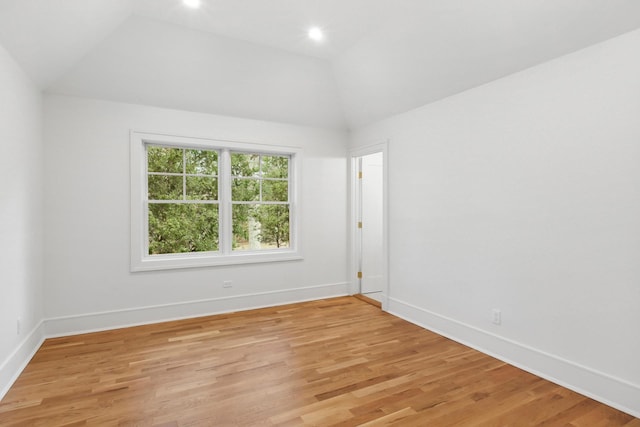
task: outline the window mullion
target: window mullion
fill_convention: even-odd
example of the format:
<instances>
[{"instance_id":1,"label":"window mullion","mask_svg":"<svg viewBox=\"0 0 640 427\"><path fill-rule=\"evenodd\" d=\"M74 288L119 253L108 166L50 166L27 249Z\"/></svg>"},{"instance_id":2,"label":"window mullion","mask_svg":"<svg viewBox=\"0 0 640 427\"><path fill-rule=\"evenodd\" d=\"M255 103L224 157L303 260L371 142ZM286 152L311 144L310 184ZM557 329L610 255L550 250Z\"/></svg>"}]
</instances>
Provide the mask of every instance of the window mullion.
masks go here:
<instances>
[{"instance_id":1,"label":"window mullion","mask_svg":"<svg viewBox=\"0 0 640 427\"><path fill-rule=\"evenodd\" d=\"M187 200L186 193L186 151L185 149L182 150L183 166L182 176L183 186L183 195L182 200Z\"/></svg>"},{"instance_id":2,"label":"window mullion","mask_svg":"<svg viewBox=\"0 0 640 427\"><path fill-rule=\"evenodd\" d=\"M231 186L232 182L231 173L231 157L229 149L222 149L219 158L219 207L220 211L219 232L220 250L225 255L229 255L232 250L232 205L231 201L232 195Z\"/></svg>"},{"instance_id":3,"label":"window mullion","mask_svg":"<svg viewBox=\"0 0 640 427\"><path fill-rule=\"evenodd\" d=\"M263 189L263 180L262 182L263 175L262 168L263 164L262 159L262 155L258 156L259 162L259 171L258 175L259 195L259 202L263 202L263 193L262 195Z\"/></svg>"}]
</instances>

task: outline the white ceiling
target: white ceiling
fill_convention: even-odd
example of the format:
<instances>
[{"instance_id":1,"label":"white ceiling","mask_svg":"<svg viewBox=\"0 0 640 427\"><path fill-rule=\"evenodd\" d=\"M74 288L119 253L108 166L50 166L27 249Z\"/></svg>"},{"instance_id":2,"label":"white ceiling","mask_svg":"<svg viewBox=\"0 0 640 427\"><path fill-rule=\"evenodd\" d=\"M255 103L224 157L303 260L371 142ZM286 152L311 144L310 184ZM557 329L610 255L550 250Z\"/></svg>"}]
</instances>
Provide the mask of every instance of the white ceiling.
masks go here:
<instances>
[{"instance_id":1,"label":"white ceiling","mask_svg":"<svg viewBox=\"0 0 640 427\"><path fill-rule=\"evenodd\" d=\"M127 18L132 12L130 0L0 0L0 42L15 58L38 85L45 88L59 77Z\"/></svg>"},{"instance_id":2,"label":"white ceiling","mask_svg":"<svg viewBox=\"0 0 640 427\"><path fill-rule=\"evenodd\" d=\"M185 9L179 0L0 0L0 42L39 86L46 91L198 111L337 128L353 128L394 115L552 59L640 27L640 0L209 0L204 0L201 10ZM306 30L314 24L325 29L327 40L321 45L306 39Z\"/></svg>"},{"instance_id":3,"label":"white ceiling","mask_svg":"<svg viewBox=\"0 0 640 427\"><path fill-rule=\"evenodd\" d=\"M402 8L398 8L398 0L202 0L203 6L198 10L184 8L179 0L135 0L134 5L134 12L139 15L216 34L277 48L300 54L329 59L346 50L365 35L375 30L390 16L401 14ZM326 39L324 43L319 44L307 38L307 30L314 26L321 27L326 33Z\"/></svg>"}]
</instances>

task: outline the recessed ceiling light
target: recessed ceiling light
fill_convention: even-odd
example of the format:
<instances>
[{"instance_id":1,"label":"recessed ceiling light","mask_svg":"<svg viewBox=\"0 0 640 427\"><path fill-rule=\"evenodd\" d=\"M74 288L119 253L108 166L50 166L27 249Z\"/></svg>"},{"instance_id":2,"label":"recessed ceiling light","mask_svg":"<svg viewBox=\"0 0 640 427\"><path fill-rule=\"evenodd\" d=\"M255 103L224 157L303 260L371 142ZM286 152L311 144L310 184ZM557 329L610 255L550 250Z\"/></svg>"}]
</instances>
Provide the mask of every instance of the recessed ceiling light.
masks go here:
<instances>
[{"instance_id":1,"label":"recessed ceiling light","mask_svg":"<svg viewBox=\"0 0 640 427\"><path fill-rule=\"evenodd\" d=\"M313 27L309 29L308 34L309 38L315 41L322 41L324 37L324 35L321 29L317 27Z\"/></svg>"},{"instance_id":2,"label":"recessed ceiling light","mask_svg":"<svg viewBox=\"0 0 640 427\"><path fill-rule=\"evenodd\" d=\"M187 6L195 9L199 8L201 4L201 0L183 0L183 3Z\"/></svg>"}]
</instances>

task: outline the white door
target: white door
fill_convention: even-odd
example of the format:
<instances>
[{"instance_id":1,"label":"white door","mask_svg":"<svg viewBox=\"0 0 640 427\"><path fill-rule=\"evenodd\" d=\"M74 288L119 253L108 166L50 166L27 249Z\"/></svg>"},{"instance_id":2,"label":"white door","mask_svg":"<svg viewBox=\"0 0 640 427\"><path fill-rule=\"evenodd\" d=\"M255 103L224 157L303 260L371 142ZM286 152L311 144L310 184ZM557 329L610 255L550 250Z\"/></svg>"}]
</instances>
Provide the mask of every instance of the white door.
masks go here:
<instances>
[{"instance_id":1,"label":"white door","mask_svg":"<svg viewBox=\"0 0 640 427\"><path fill-rule=\"evenodd\" d=\"M371 294L382 293L384 286L384 263L383 256L384 252L383 225L383 152L363 156L359 159L360 171L360 203L359 228L361 237L360 252L360 264L362 275L360 283L360 293L365 294Z\"/></svg>"}]
</instances>

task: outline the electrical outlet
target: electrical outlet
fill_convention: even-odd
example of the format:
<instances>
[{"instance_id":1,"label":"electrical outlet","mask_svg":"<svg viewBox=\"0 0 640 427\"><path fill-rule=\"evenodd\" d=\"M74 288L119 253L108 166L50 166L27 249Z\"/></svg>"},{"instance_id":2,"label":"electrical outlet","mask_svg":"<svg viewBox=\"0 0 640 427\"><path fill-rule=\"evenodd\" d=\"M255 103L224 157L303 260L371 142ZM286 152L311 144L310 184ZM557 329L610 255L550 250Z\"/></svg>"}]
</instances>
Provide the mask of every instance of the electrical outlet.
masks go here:
<instances>
[{"instance_id":1,"label":"electrical outlet","mask_svg":"<svg viewBox=\"0 0 640 427\"><path fill-rule=\"evenodd\" d=\"M492 323L496 325L500 325L501 323L501 310L499 309L493 309L492 312Z\"/></svg>"},{"instance_id":2,"label":"electrical outlet","mask_svg":"<svg viewBox=\"0 0 640 427\"><path fill-rule=\"evenodd\" d=\"M232 281L223 281L223 288L232 288Z\"/></svg>"}]
</instances>

